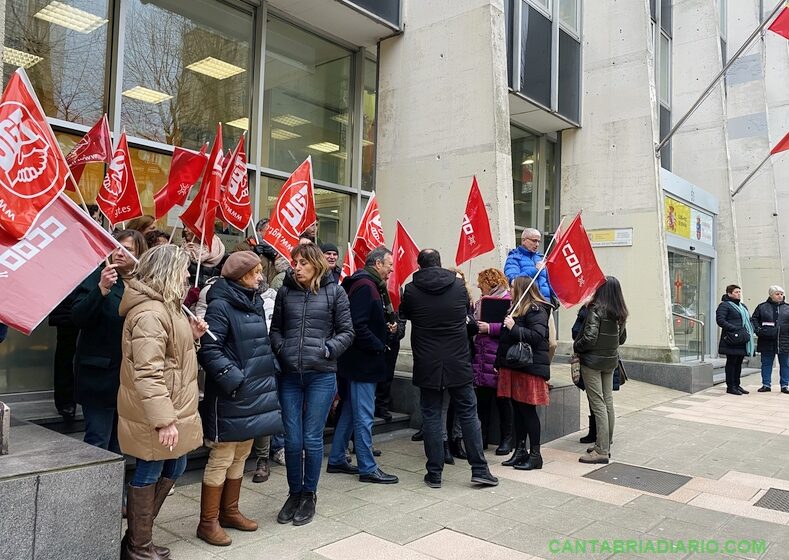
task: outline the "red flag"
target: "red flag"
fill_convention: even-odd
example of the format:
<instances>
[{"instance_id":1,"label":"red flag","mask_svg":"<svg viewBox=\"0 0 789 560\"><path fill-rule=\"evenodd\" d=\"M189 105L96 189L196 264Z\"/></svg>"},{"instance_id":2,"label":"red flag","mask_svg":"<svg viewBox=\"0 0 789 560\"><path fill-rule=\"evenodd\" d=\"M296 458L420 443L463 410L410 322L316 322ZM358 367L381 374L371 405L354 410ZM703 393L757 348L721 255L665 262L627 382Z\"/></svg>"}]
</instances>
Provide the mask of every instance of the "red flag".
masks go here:
<instances>
[{"instance_id":1,"label":"red flag","mask_svg":"<svg viewBox=\"0 0 789 560\"><path fill-rule=\"evenodd\" d=\"M768 27L769 30L785 38L789 39L789 6L785 6L783 9Z\"/></svg>"},{"instance_id":2,"label":"red flag","mask_svg":"<svg viewBox=\"0 0 789 560\"><path fill-rule=\"evenodd\" d=\"M19 241L4 232L0 232L0 292L6 295L0 308L0 321L28 335L85 277L95 270L96 266L115 249L117 242L81 209L65 196L58 196L48 207L41 212L35 226L31 228L24 239Z\"/></svg>"},{"instance_id":3,"label":"red flag","mask_svg":"<svg viewBox=\"0 0 789 560\"><path fill-rule=\"evenodd\" d=\"M348 243L347 251L344 257L339 280L340 284L347 277L352 275L356 270L355 264L353 256L353 251L351 247L350 243Z\"/></svg>"},{"instance_id":4,"label":"red flag","mask_svg":"<svg viewBox=\"0 0 789 560\"><path fill-rule=\"evenodd\" d=\"M23 238L34 224L39 213L49 205L65 187L69 172L67 163L23 69L19 68L11 76L0 100L0 229L17 239Z\"/></svg>"},{"instance_id":5,"label":"red flag","mask_svg":"<svg viewBox=\"0 0 789 560\"><path fill-rule=\"evenodd\" d=\"M596 260L590 241L581 221L581 216L579 212L564 232L562 232L553 250L545 261L552 288L561 302L566 307L571 307L582 302L594 293L598 287L605 282L605 277Z\"/></svg>"},{"instance_id":6,"label":"red flag","mask_svg":"<svg viewBox=\"0 0 789 560\"><path fill-rule=\"evenodd\" d=\"M72 149L65 157L76 183L78 183L84 170L84 166L88 163L99 162L110 164L113 153L108 121L106 112ZM74 184L69 182L66 188L70 191L75 191Z\"/></svg>"},{"instance_id":7,"label":"red flag","mask_svg":"<svg viewBox=\"0 0 789 560\"><path fill-rule=\"evenodd\" d=\"M789 133L787 133L777 145L771 150L770 155L775 154L784 151L789 150Z\"/></svg>"},{"instance_id":8,"label":"red flag","mask_svg":"<svg viewBox=\"0 0 789 560\"><path fill-rule=\"evenodd\" d=\"M114 225L143 215L139 194L133 172L125 131L120 136L106 175L98 192L96 201L101 211L108 219L110 224Z\"/></svg>"},{"instance_id":9,"label":"red flag","mask_svg":"<svg viewBox=\"0 0 789 560\"><path fill-rule=\"evenodd\" d=\"M221 179L223 159L222 136L221 123L218 123L215 141L211 151L198 194L181 216L181 221L200 239L202 244L208 247L212 246L214 234L214 224L216 216L216 211L219 204Z\"/></svg>"},{"instance_id":10,"label":"red flag","mask_svg":"<svg viewBox=\"0 0 789 560\"><path fill-rule=\"evenodd\" d=\"M268 227L262 239L271 245L284 257L290 262L291 252L298 243L300 234L317 221L317 216L315 207L311 157L308 157L292 174L284 184L272 211Z\"/></svg>"},{"instance_id":11,"label":"red flag","mask_svg":"<svg viewBox=\"0 0 789 560\"><path fill-rule=\"evenodd\" d=\"M456 265L458 266L474 257L487 253L495 248L493 241L487 212L478 185L476 177L474 176L461 228L460 238L456 256Z\"/></svg>"},{"instance_id":12,"label":"red flag","mask_svg":"<svg viewBox=\"0 0 789 560\"><path fill-rule=\"evenodd\" d=\"M252 210L249 192L246 155L244 141L244 135L242 135L233 154L227 158L228 163L222 181L222 190L220 204L220 211L225 221L242 231L246 229L250 222L252 214Z\"/></svg>"},{"instance_id":13,"label":"red flag","mask_svg":"<svg viewBox=\"0 0 789 560\"><path fill-rule=\"evenodd\" d=\"M353 243L353 253L355 269L360 269L364 267L365 260L370 252L377 247L385 244L384 234L381 221L377 200L373 191L362 216L355 235Z\"/></svg>"},{"instance_id":14,"label":"red flag","mask_svg":"<svg viewBox=\"0 0 789 560\"><path fill-rule=\"evenodd\" d=\"M400 289L410 275L418 269L417 261L419 249L409 234L398 220L397 227L392 250L394 261L393 269L387 282L387 286L391 301L395 310L399 309L400 299Z\"/></svg>"},{"instance_id":15,"label":"red flag","mask_svg":"<svg viewBox=\"0 0 789 560\"><path fill-rule=\"evenodd\" d=\"M163 217L176 205L184 205L193 186L199 179L203 171L208 157L205 153L207 145L203 145L199 153L179 147L175 147L171 162L167 183L161 190L154 195L155 210L154 214L157 219Z\"/></svg>"}]
</instances>

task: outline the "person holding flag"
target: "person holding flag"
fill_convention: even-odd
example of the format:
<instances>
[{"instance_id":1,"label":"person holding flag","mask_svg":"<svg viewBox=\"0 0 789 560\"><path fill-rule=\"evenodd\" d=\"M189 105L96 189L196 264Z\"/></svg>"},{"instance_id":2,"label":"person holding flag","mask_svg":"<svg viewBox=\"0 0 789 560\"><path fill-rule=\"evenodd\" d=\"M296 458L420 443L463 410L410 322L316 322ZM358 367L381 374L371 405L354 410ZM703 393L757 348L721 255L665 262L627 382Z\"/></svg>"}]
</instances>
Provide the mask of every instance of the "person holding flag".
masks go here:
<instances>
[{"instance_id":1,"label":"person holding flag","mask_svg":"<svg viewBox=\"0 0 789 560\"><path fill-rule=\"evenodd\" d=\"M544 255L538 251L543 237L539 230L532 228L527 228L522 231L521 238L521 245L509 252L504 267L504 273L510 282L520 276L526 276L534 278L540 292L545 300L550 302L554 293L549 281L547 270L543 271L545 266Z\"/></svg>"}]
</instances>

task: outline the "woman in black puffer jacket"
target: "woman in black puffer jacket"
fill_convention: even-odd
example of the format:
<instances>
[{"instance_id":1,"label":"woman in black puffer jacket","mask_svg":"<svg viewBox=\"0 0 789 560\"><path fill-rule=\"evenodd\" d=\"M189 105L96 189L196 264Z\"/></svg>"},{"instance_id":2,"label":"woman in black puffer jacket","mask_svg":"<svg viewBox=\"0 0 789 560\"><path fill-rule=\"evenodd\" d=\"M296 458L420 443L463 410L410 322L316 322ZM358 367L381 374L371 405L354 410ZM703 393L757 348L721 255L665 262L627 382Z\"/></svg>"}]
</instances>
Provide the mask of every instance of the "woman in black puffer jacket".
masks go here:
<instances>
[{"instance_id":1,"label":"woman in black puffer jacket","mask_svg":"<svg viewBox=\"0 0 789 560\"><path fill-rule=\"evenodd\" d=\"M296 245L291 254L295 269L288 271L276 298L271 327L271 343L283 371L278 384L285 431L285 454L289 496L278 516L278 522L302 525L310 522L315 514L316 493L323 455L323 433L330 408L336 392L337 359L352 343L354 334L348 297L342 288L330 279L328 262L316 244Z\"/></svg>"},{"instance_id":2,"label":"woman in black puffer jacket","mask_svg":"<svg viewBox=\"0 0 789 560\"><path fill-rule=\"evenodd\" d=\"M716 311L716 323L721 329L718 353L726 356L725 372L726 376L727 393L734 395L748 394L749 392L741 387L741 371L744 357L754 355L754 329L746 306L741 300L742 291L740 287L732 284L728 286Z\"/></svg>"},{"instance_id":3,"label":"woman in black puffer jacket","mask_svg":"<svg viewBox=\"0 0 789 560\"><path fill-rule=\"evenodd\" d=\"M251 451L253 440L256 436L280 433L283 428L278 400L276 374L278 369L267 333L263 302L257 289L262 277L261 259L250 250L232 253L222 268L222 277L213 284L208 292L205 319L217 340L205 335L197 358L206 372L205 396L200 409L206 443L211 450L203 478L200 522L196 535L209 544L223 546L231 544L231 540L222 527L229 527L245 531L257 530L257 523L243 516L237 509L245 462Z\"/></svg>"}]
</instances>

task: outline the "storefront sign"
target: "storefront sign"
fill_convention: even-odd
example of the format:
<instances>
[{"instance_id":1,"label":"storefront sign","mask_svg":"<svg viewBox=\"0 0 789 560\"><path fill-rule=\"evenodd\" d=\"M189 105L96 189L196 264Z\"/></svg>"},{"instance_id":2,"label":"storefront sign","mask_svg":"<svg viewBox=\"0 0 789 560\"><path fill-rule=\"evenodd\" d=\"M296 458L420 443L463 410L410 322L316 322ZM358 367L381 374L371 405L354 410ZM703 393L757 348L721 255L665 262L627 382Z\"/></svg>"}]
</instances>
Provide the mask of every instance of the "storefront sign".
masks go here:
<instances>
[{"instance_id":1,"label":"storefront sign","mask_svg":"<svg viewBox=\"0 0 789 560\"><path fill-rule=\"evenodd\" d=\"M588 236L593 247L612 247L633 246L633 228L621 228L619 229L607 229L587 230Z\"/></svg>"},{"instance_id":2,"label":"storefront sign","mask_svg":"<svg viewBox=\"0 0 789 560\"><path fill-rule=\"evenodd\" d=\"M691 238L709 245L713 245L713 217L709 215L691 208Z\"/></svg>"},{"instance_id":3,"label":"storefront sign","mask_svg":"<svg viewBox=\"0 0 789 560\"><path fill-rule=\"evenodd\" d=\"M665 231L683 238L698 241L713 246L713 228L714 216L695 209L669 196L664 196Z\"/></svg>"}]
</instances>

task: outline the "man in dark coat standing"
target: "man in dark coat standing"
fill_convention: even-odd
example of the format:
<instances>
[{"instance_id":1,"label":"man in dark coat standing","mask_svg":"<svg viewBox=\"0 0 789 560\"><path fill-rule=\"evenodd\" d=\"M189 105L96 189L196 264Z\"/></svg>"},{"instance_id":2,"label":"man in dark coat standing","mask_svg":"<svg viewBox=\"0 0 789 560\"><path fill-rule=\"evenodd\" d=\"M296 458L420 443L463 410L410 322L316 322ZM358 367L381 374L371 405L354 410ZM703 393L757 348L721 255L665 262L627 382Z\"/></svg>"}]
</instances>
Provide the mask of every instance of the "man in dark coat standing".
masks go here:
<instances>
[{"instance_id":1,"label":"man in dark coat standing","mask_svg":"<svg viewBox=\"0 0 789 560\"><path fill-rule=\"evenodd\" d=\"M388 293L386 282L393 268L392 252L382 246L372 250L366 258L365 267L343 281L342 286L348 295L355 337L351 347L338 359L338 375L347 382L349 398L344 404L336 427L327 467L329 473L359 474L359 480L363 482L389 484L398 483L398 477L383 472L378 466L374 458L372 446L372 431L374 415L376 384L387 377L385 354L387 349L388 332L396 332L397 326ZM358 469L347 462L345 451L353 433Z\"/></svg>"},{"instance_id":2,"label":"man in dark coat standing","mask_svg":"<svg viewBox=\"0 0 789 560\"><path fill-rule=\"evenodd\" d=\"M421 410L423 418L424 446L427 457L425 483L432 488L440 488L444 460L444 449L441 425L443 392L448 391L461 425L468 461L472 467L472 483L494 486L499 482L490 472L483 453L481 430L473 387L473 375L467 332L468 295L463 280L457 277L454 272L441 268L440 254L431 248L420 251L417 261L419 268L414 274L412 283L406 284L400 307L400 316L412 322L411 343L414 361L413 382L421 391Z\"/></svg>"}]
</instances>

